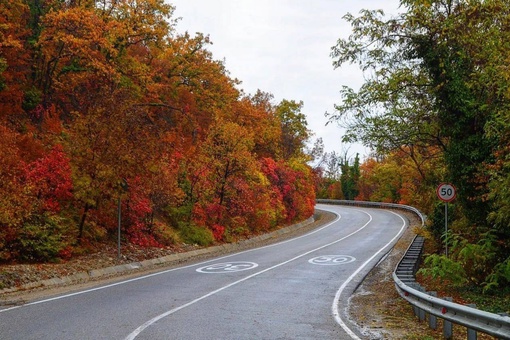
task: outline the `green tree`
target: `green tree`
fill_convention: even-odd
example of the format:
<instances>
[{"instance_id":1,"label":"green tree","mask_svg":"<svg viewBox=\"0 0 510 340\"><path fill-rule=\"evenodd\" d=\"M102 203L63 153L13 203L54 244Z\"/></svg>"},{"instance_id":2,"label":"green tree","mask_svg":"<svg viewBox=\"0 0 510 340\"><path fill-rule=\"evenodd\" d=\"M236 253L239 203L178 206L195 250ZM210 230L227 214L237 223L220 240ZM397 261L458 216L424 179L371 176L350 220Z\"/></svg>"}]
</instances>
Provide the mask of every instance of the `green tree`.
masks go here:
<instances>
[{"instance_id":1,"label":"green tree","mask_svg":"<svg viewBox=\"0 0 510 340\"><path fill-rule=\"evenodd\" d=\"M346 124L348 131L344 139L348 141L361 141L381 155L396 151L412 159L425 183L441 180L452 181L457 187L460 210L469 223L463 223L463 228L456 231L469 242L476 242L480 235L496 230L502 239L509 239L507 208L495 213L495 207L504 208L508 197L502 185L508 177L508 114L509 110L508 101L509 73L506 66L509 54L510 4L506 1L466 1L462 0L438 1L402 0L401 4L407 11L387 20L382 11L363 10L358 18L348 14L344 18L352 24L353 32L348 39L338 41L332 52L335 67L339 67L346 63L357 63L367 75L367 79L358 91L346 87L342 89L342 104L336 106L336 112L330 115L331 120ZM425 161L437 164L437 159L443 160L447 170L440 179L436 177L439 173L427 174ZM497 259L501 262L509 257L508 241L499 246ZM498 222L496 226L488 222L488 217ZM494 267L495 262L491 261L487 266Z\"/></svg>"},{"instance_id":2,"label":"green tree","mask_svg":"<svg viewBox=\"0 0 510 340\"><path fill-rule=\"evenodd\" d=\"M376 154L383 155L396 150L402 150L410 157L414 156L412 151L431 145L437 145L444 148L444 137L440 130L431 83L426 70L421 65L419 60L411 56L410 42L416 28L406 21L406 15L402 14L398 17L385 20L384 13L380 10L363 10L359 18L347 13L343 18L352 24L352 35L347 39L340 39L332 49L331 55L336 69L347 63L356 64L366 73L365 83L357 90L344 85L341 90L341 104L335 105L335 112L327 114L331 122L336 122L346 127L347 131L343 138L343 142L361 142L372 149Z\"/></svg>"},{"instance_id":3,"label":"green tree","mask_svg":"<svg viewBox=\"0 0 510 340\"><path fill-rule=\"evenodd\" d=\"M481 75L480 69L485 67L484 60L480 59L479 48L491 48L479 42L486 37L486 23L493 20L499 14L493 13L488 17L480 11L478 6L485 6L482 2L469 4L461 1L442 4L438 1L432 9L428 9L424 6L410 4L409 20L415 20L421 29L413 35L410 44L414 52L413 56L421 61L421 65L428 73L434 93L438 119L442 134L447 138L447 145L444 153L449 175L447 179L455 183L458 190L458 198L464 208L465 214L474 225L485 225L490 206L486 200L488 179L484 167L494 162L493 157L497 139L489 137L485 132L485 125L493 119L495 112L494 107L487 102L492 95L485 90L480 91ZM474 20L479 25L473 25ZM489 7L485 8L491 12Z\"/></svg>"},{"instance_id":4,"label":"green tree","mask_svg":"<svg viewBox=\"0 0 510 340\"><path fill-rule=\"evenodd\" d=\"M307 124L306 117L301 111L303 107L303 102L296 102L292 100L283 100L276 108L276 113L280 120L281 124L281 141L283 154L283 158L287 160L294 157L303 157L305 154L305 144L311 136L311 132L308 128Z\"/></svg>"},{"instance_id":5,"label":"green tree","mask_svg":"<svg viewBox=\"0 0 510 340\"><path fill-rule=\"evenodd\" d=\"M359 195L358 183L360 176L360 167L359 154L356 154L353 165L349 165L349 160L346 155L342 160L340 165L341 169L340 181L343 194L345 199L349 200L353 200Z\"/></svg>"}]
</instances>

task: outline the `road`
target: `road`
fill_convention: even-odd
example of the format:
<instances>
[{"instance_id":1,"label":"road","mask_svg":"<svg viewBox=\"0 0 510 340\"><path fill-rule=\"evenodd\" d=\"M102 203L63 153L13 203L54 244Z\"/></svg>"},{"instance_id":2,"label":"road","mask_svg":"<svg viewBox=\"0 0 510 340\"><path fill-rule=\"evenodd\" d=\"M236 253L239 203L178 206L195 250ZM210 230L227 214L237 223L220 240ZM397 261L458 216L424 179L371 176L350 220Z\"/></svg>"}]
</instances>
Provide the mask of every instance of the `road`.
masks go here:
<instances>
[{"instance_id":1,"label":"road","mask_svg":"<svg viewBox=\"0 0 510 340\"><path fill-rule=\"evenodd\" d=\"M361 337L346 315L347 300L363 278L394 244L407 225L407 220L393 211L326 205L317 205L318 209L335 212L338 216L335 220L305 235L279 243L157 273L44 300L33 301L21 306L0 309L0 339L38 339L291 339L357 339Z\"/></svg>"}]
</instances>

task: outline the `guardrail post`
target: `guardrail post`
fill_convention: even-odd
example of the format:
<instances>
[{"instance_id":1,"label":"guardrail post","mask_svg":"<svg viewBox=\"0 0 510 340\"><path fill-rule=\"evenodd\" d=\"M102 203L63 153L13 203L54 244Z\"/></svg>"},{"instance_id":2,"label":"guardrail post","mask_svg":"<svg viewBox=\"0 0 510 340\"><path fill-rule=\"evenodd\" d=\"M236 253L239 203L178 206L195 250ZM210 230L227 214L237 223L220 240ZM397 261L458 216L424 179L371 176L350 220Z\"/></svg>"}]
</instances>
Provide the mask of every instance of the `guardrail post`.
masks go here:
<instances>
[{"instance_id":1,"label":"guardrail post","mask_svg":"<svg viewBox=\"0 0 510 340\"><path fill-rule=\"evenodd\" d=\"M418 307L413 305L413 307L412 305L413 311L416 317L419 317L419 309Z\"/></svg>"},{"instance_id":2,"label":"guardrail post","mask_svg":"<svg viewBox=\"0 0 510 340\"><path fill-rule=\"evenodd\" d=\"M443 319L443 335L444 339L452 339L453 337L453 327L452 322L445 319ZM449 297L442 298L447 301L451 302L454 300L450 297Z\"/></svg>"},{"instance_id":3,"label":"guardrail post","mask_svg":"<svg viewBox=\"0 0 510 340\"><path fill-rule=\"evenodd\" d=\"M422 321L421 316L420 317L422 311L420 308L414 305L412 305L413 311L416 317L418 317L420 321ZM420 284L416 283L417 282L413 282L408 284L411 288L412 287L417 290L423 291L423 289Z\"/></svg>"},{"instance_id":4,"label":"guardrail post","mask_svg":"<svg viewBox=\"0 0 510 340\"><path fill-rule=\"evenodd\" d=\"M426 313L425 310L419 308L418 311L418 317L420 321L425 321L426 317ZM417 290L421 292L426 292L426 291L423 287L419 286Z\"/></svg>"},{"instance_id":5,"label":"guardrail post","mask_svg":"<svg viewBox=\"0 0 510 340\"><path fill-rule=\"evenodd\" d=\"M498 313L498 315L503 316L509 316L509 314L505 312L503 313ZM498 338L498 340L503 340L506 338Z\"/></svg>"},{"instance_id":6,"label":"guardrail post","mask_svg":"<svg viewBox=\"0 0 510 340\"><path fill-rule=\"evenodd\" d=\"M434 315L429 313L429 320L428 318L429 328L430 328L434 330L438 329L437 328L437 317ZM432 292L428 292L428 295L435 297L437 297L437 292L435 291L430 291Z\"/></svg>"},{"instance_id":7,"label":"guardrail post","mask_svg":"<svg viewBox=\"0 0 510 340\"><path fill-rule=\"evenodd\" d=\"M468 328L467 331L467 339L470 340L477 340L477 331L473 329ZM468 307L476 308L476 304L467 304Z\"/></svg>"}]
</instances>

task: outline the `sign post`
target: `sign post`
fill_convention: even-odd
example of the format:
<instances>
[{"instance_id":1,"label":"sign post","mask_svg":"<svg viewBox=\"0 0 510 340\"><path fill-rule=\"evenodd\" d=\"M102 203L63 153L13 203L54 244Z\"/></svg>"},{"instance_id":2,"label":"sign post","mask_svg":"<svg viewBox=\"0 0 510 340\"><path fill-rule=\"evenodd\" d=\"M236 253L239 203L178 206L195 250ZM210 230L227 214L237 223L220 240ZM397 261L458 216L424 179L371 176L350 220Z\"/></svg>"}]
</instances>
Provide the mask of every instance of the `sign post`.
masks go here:
<instances>
[{"instance_id":1,"label":"sign post","mask_svg":"<svg viewBox=\"0 0 510 340\"><path fill-rule=\"evenodd\" d=\"M439 199L445 202L445 254L448 258L448 202L453 201L456 196L456 191L455 187L451 184L446 183L442 183L437 187L436 192Z\"/></svg>"},{"instance_id":2,"label":"sign post","mask_svg":"<svg viewBox=\"0 0 510 340\"><path fill-rule=\"evenodd\" d=\"M119 182L120 190L118 200L118 216L117 247L117 256L119 260L121 257L121 220L122 222L121 215L121 199L122 193L128 192L129 186L126 179L124 177L120 183Z\"/></svg>"}]
</instances>

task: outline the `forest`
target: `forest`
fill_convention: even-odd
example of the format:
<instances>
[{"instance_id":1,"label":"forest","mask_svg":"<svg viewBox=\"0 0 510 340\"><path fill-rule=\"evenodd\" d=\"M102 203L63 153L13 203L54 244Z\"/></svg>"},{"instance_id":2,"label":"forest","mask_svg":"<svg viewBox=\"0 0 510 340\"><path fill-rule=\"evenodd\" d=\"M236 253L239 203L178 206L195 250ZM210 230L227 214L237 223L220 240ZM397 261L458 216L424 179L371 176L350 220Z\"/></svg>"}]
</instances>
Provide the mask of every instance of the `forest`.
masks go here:
<instances>
[{"instance_id":1,"label":"forest","mask_svg":"<svg viewBox=\"0 0 510 340\"><path fill-rule=\"evenodd\" d=\"M323 171L330 177L319 186L318 196L399 203L415 206L427 216L426 230L422 231L433 246L420 273L443 281L443 286L483 288L484 292L496 292L509 295L510 277L510 70L510 2L503 0L401 0L398 15L388 16L381 10L362 10L358 16L348 14L343 17L351 24L352 31L348 39L339 39L330 52L334 66L341 69L342 65L355 64L365 73L365 81L358 90L345 86L341 88L341 99L329 116L330 122L339 123L348 130L342 139L346 142L359 142L373 149L373 155L362 162L356 157L353 162L344 154L328 153L322 157ZM448 235L445 235L445 207L435 194L439 183L451 183L457 190L456 199L449 204Z\"/></svg>"},{"instance_id":2,"label":"forest","mask_svg":"<svg viewBox=\"0 0 510 340\"><path fill-rule=\"evenodd\" d=\"M313 214L315 198L313 174L304 148L310 136L301 101L285 100L275 104L271 93L246 94L236 88L240 81L231 77L222 62L214 60L207 48L210 43L207 35L176 34L174 8L162 0L133 1L85 0L10 0L0 4L0 263L66 260L73 256L88 252L105 242L116 242L117 218L120 205L122 242L148 247L157 247L182 242L206 246L216 242L226 242L306 219Z\"/></svg>"},{"instance_id":3,"label":"forest","mask_svg":"<svg viewBox=\"0 0 510 340\"><path fill-rule=\"evenodd\" d=\"M162 0L11 0L0 3L0 263L58 261L91 251L105 242L115 242L119 207L122 212L122 242L144 247L160 247L182 242L205 246L218 242L229 242L308 218L314 213L315 197L400 203L418 207L428 218L423 233L433 245L422 272L453 286L482 287L486 293L510 286L510 3L505 0L401 0L400 14L390 17L376 9L343 16L353 27L348 39L339 39L331 49L332 67L339 69L345 64L356 64L365 73L365 82L358 90L340 84L339 104L328 115L330 123L346 127L343 143L361 143L373 150L369 157L352 156L346 151L325 153L320 137L310 149L312 132L308 129L302 101L287 99L275 104L273 94L261 90L249 95L238 89L241 81L231 77L223 62L215 60L207 48L211 42L207 34L177 34L173 6ZM449 204L449 234L445 235L444 205L435 195L439 183L452 183L457 189L457 199Z\"/></svg>"}]
</instances>

